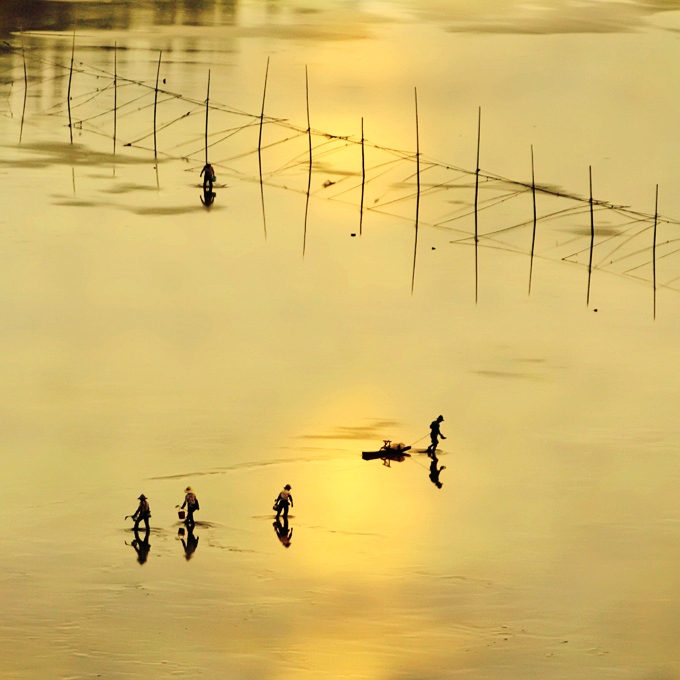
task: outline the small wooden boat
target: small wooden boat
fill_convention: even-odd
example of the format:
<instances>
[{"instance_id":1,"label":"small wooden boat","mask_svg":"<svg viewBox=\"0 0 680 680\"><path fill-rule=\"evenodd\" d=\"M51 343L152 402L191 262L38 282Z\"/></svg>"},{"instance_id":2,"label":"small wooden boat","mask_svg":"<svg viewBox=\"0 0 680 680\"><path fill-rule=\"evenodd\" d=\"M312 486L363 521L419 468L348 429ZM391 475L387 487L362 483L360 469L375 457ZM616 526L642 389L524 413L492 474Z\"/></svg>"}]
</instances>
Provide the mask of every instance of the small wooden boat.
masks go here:
<instances>
[{"instance_id":1,"label":"small wooden boat","mask_svg":"<svg viewBox=\"0 0 680 680\"><path fill-rule=\"evenodd\" d=\"M401 443L397 443L390 440L384 440L383 446L377 451L362 452L362 456L363 460L374 460L379 459L383 461L383 465L390 466L390 461L403 462L409 454L405 452L412 448Z\"/></svg>"}]
</instances>

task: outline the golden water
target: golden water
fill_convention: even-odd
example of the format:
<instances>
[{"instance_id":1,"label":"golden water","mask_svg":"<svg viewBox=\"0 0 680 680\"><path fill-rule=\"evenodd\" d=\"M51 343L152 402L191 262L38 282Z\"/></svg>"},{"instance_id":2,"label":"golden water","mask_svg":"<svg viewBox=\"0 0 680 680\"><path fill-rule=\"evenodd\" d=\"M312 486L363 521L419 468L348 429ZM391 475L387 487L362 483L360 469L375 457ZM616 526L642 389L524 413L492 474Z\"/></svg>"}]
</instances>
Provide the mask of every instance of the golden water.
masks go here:
<instances>
[{"instance_id":1,"label":"golden water","mask_svg":"<svg viewBox=\"0 0 680 680\"><path fill-rule=\"evenodd\" d=\"M13 49L2 53L0 267L1 457L3 476L0 646L3 678L349 678L392 679L489 678L675 678L680 671L678 450L679 262L672 254L680 207L677 190L679 3L333 2L36 2L30 17L16 2L2 5L0 30ZM640 233L628 242L629 217L599 208L590 306L585 306L590 216L587 204L538 194L538 214L581 206L557 221L539 221L531 297L527 296L532 197L503 182L483 182L482 200L507 192L511 199L480 213L479 301L474 301L473 177L445 166L474 170L478 107L482 107L481 169L513 180L531 181L530 146L534 147L538 182L587 198L590 165L596 197L646 214ZM308 138L269 120L262 143L297 137L263 151L266 239L258 183L257 124L219 141L259 115L267 56L271 58L265 114L306 130L304 67L308 65L315 155L304 260L302 256ZM442 412L441 490L429 481L429 458L419 453L389 468L360 458L388 438L414 444ZM415 287L411 295L415 205L413 157L400 160L382 177L378 165L394 157L388 148L415 152L413 88L418 87L423 178ZM211 69L211 158L218 175L215 204L208 210L200 203L205 88ZM197 550L187 561L175 509L189 483L200 500ZM148 560L139 564L128 519L142 491L151 499L152 527ZM272 500L286 482L293 486L291 547L285 549L273 530ZM651 227L656 183L660 185L657 319L652 316ZM160 49L162 89L192 100L158 98L158 163L153 160L151 105ZM76 32L73 114L75 143L69 144L65 99L74 27ZM361 117L368 137L366 212L359 237ZM113 43L120 77L118 139L112 154ZM23 132L22 28L30 78ZM527 225L488 239L485 234L528 220ZM352 145L322 137L322 132L352 137Z\"/></svg>"}]
</instances>

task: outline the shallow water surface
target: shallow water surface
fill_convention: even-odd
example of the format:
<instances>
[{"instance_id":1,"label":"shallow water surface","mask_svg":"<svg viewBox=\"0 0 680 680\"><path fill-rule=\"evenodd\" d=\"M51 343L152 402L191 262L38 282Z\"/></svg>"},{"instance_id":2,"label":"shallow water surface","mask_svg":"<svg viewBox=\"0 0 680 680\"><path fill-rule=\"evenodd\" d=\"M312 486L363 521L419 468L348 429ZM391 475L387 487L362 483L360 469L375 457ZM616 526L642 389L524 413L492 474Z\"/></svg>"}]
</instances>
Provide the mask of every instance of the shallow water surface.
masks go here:
<instances>
[{"instance_id":1,"label":"shallow water surface","mask_svg":"<svg viewBox=\"0 0 680 680\"><path fill-rule=\"evenodd\" d=\"M367 678L379 680L452 678L675 678L680 673L678 451L680 292L677 95L679 2L436 2L145 0L138 2L7 2L0 9L1 282L3 520L0 637L4 677L10 680L110 678ZM360 458L388 438L412 446L411 456L387 466ZM205 162L206 101L209 70L208 157L217 172L214 201L206 207L199 174ZM188 533L175 514L190 484L202 504L194 532ZM271 502L286 482L296 499L287 527L276 527ZM149 497L151 534L134 536L130 519L140 493ZM436 462L424 455L429 424L440 412L445 418ZM480 172L475 172L481 106ZM532 147L537 220L533 222Z\"/></svg>"}]
</instances>

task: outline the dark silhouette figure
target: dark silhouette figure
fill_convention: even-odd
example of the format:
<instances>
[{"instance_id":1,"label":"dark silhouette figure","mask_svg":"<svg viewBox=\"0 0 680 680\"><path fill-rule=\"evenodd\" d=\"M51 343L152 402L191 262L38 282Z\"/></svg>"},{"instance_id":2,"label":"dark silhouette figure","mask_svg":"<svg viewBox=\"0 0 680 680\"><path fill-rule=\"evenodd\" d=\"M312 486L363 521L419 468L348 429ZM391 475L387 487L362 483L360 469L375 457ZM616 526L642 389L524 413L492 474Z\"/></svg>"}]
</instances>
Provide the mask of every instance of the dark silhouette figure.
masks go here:
<instances>
[{"instance_id":1,"label":"dark silhouette figure","mask_svg":"<svg viewBox=\"0 0 680 680\"><path fill-rule=\"evenodd\" d=\"M284 516L282 524L278 516L277 517L273 524L277 537L285 548L289 548L291 543L293 528L289 528L287 516Z\"/></svg>"},{"instance_id":2,"label":"dark silhouette figure","mask_svg":"<svg viewBox=\"0 0 680 680\"><path fill-rule=\"evenodd\" d=\"M212 165L207 162L201 171L200 176L203 176L203 188L205 193L206 191L210 193L212 192L213 184L216 180L215 173Z\"/></svg>"},{"instance_id":3,"label":"dark silhouette figure","mask_svg":"<svg viewBox=\"0 0 680 680\"><path fill-rule=\"evenodd\" d=\"M209 189L205 187L203 193L200 197L202 204L207 207L210 207L213 203L216 196L216 193Z\"/></svg>"},{"instance_id":4,"label":"dark silhouette figure","mask_svg":"<svg viewBox=\"0 0 680 680\"><path fill-rule=\"evenodd\" d=\"M136 525L133 532L135 537L131 544L137 554L137 560L139 564L143 564L147 561L150 548L149 540L150 532L148 525L145 531L144 537L140 539L138 528Z\"/></svg>"},{"instance_id":5,"label":"dark silhouette figure","mask_svg":"<svg viewBox=\"0 0 680 680\"><path fill-rule=\"evenodd\" d=\"M410 450L412 446L408 446L401 442L397 443L385 438L383 446L377 451L366 451L362 452L362 460L373 460L379 458L383 461L383 465L391 467L390 461L404 462L406 456L410 456L406 451Z\"/></svg>"},{"instance_id":6,"label":"dark silhouette figure","mask_svg":"<svg viewBox=\"0 0 680 680\"><path fill-rule=\"evenodd\" d=\"M277 513L276 515L277 521L282 513L284 517L284 522L287 522L288 512L288 508L294 506L292 496L290 492L291 487L288 483L277 497L274 504L273 508Z\"/></svg>"},{"instance_id":7,"label":"dark silhouette figure","mask_svg":"<svg viewBox=\"0 0 680 680\"><path fill-rule=\"evenodd\" d=\"M199 537L194 534L194 525L187 525L187 534L186 541L182 536L181 541L184 548L185 558L187 561L191 559L198 546Z\"/></svg>"},{"instance_id":8,"label":"dark silhouette figure","mask_svg":"<svg viewBox=\"0 0 680 680\"><path fill-rule=\"evenodd\" d=\"M439 440L439 436L442 439L447 439L440 430L440 425L444 419L442 415L439 415L430 425L430 433L431 443L427 450L428 455L434 456Z\"/></svg>"},{"instance_id":9,"label":"dark silhouette figure","mask_svg":"<svg viewBox=\"0 0 680 680\"><path fill-rule=\"evenodd\" d=\"M439 479L440 474L447 466L436 467L439 461L435 454L431 453L431 459L429 477L432 482L438 488L442 489L443 483Z\"/></svg>"},{"instance_id":10,"label":"dark silhouette figure","mask_svg":"<svg viewBox=\"0 0 680 680\"><path fill-rule=\"evenodd\" d=\"M132 518L135 522L134 526L134 530L137 531L139 526L140 521L144 521L146 532L149 532L150 507L147 498L143 493L138 498L140 502L138 508L132 516Z\"/></svg>"},{"instance_id":11,"label":"dark silhouette figure","mask_svg":"<svg viewBox=\"0 0 680 680\"><path fill-rule=\"evenodd\" d=\"M189 528L193 527L195 523L193 517L194 512L201 509L200 508L198 500L191 486L187 486L184 493L186 493L184 502L181 507L182 509L187 508L187 516L185 523Z\"/></svg>"}]
</instances>

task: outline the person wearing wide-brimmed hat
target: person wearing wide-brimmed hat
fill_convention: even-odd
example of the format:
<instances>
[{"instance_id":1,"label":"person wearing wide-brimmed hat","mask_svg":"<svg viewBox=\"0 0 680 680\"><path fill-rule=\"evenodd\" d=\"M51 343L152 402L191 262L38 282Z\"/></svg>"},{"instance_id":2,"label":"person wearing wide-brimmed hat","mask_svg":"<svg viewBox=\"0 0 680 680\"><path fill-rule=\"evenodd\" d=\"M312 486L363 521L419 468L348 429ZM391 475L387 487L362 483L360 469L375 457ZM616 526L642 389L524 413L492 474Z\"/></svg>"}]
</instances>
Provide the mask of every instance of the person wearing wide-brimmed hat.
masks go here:
<instances>
[{"instance_id":1,"label":"person wearing wide-brimmed hat","mask_svg":"<svg viewBox=\"0 0 680 680\"><path fill-rule=\"evenodd\" d=\"M182 509L187 508L187 517L185 521L186 524L193 526L194 522L193 515L195 511L200 510L199 502L191 486L187 486L185 490L185 500L181 507Z\"/></svg>"},{"instance_id":2,"label":"person wearing wide-brimmed hat","mask_svg":"<svg viewBox=\"0 0 680 680\"><path fill-rule=\"evenodd\" d=\"M287 520L289 506L293 508L293 500L291 492L291 485L287 484L277 497L273 509L277 510L276 518L278 519L283 512L284 520Z\"/></svg>"},{"instance_id":3,"label":"person wearing wide-brimmed hat","mask_svg":"<svg viewBox=\"0 0 680 680\"><path fill-rule=\"evenodd\" d=\"M138 498L139 502L139 506L131 518L135 521L134 530L137 531L139 526L140 521L144 521L146 531L149 531L150 508L147 497L142 493Z\"/></svg>"},{"instance_id":4,"label":"person wearing wide-brimmed hat","mask_svg":"<svg viewBox=\"0 0 680 680\"><path fill-rule=\"evenodd\" d=\"M440 425L444 419L442 415L439 415L430 425L430 433L431 443L427 450L428 454L432 456L435 454L439 440L439 436L442 439L447 439L440 430Z\"/></svg>"}]
</instances>

